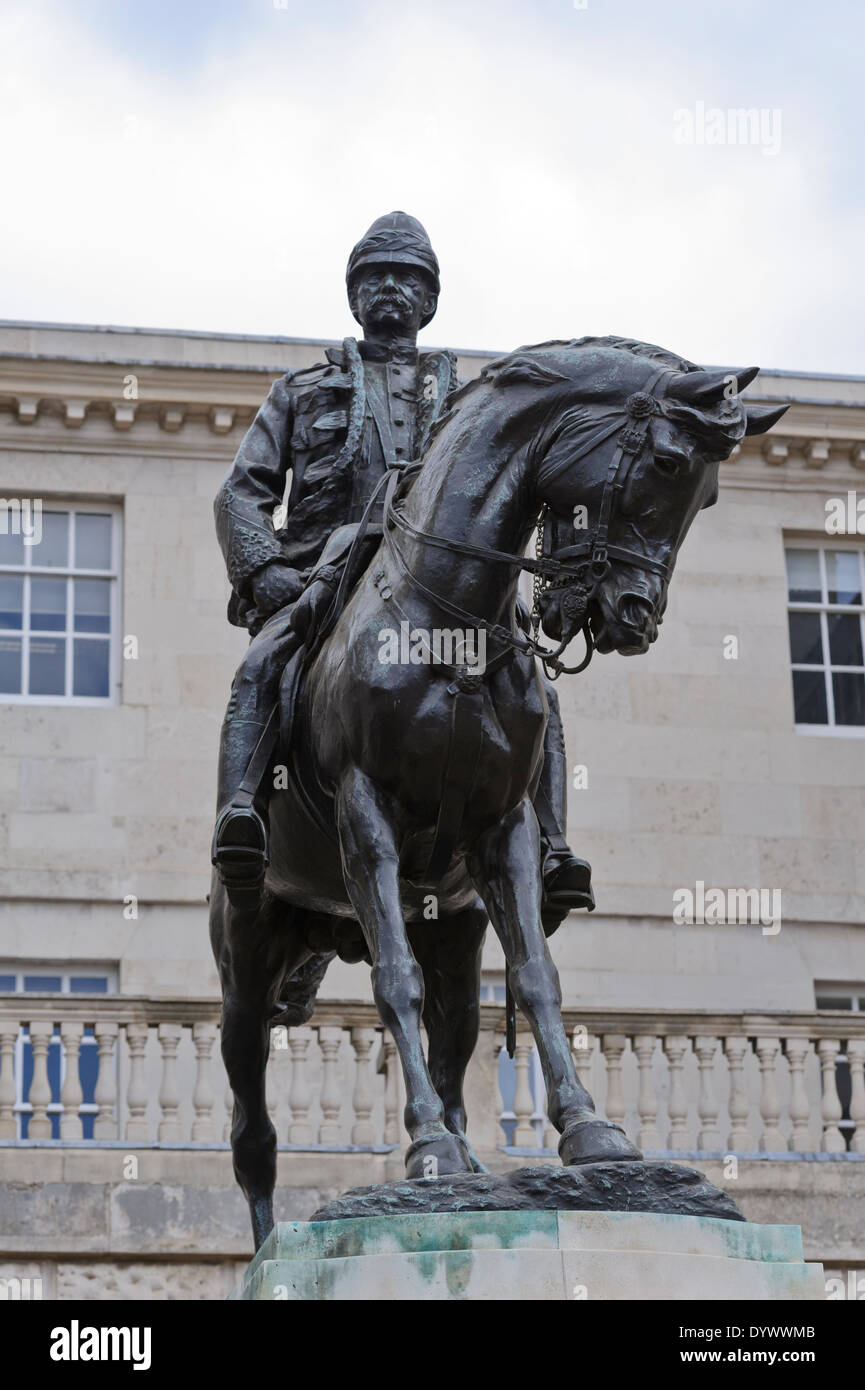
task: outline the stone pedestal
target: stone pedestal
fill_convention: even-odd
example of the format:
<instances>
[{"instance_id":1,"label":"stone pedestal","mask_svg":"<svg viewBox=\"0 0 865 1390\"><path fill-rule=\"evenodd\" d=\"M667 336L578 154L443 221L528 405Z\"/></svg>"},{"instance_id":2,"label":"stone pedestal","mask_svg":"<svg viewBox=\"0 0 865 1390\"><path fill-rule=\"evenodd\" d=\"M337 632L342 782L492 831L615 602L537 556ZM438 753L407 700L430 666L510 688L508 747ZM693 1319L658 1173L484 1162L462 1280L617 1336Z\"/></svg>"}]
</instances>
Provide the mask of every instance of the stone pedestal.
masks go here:
<instances>
[{"instance_id":1,"label":"stone pedestal","mask_svg":"<svg viewBox=\"0 0 865 1390\"><path fill-rule=\"evenodd\" d=\"M279 1224L258 1253L231 1298L242 1300L354 1300L377 1301L434 1300L813 1300L825 1298L822 1265L804 1263L799 1226L761 1226L717 1217L612 1211L494 1210L375 1216Z\"/></svg>"}]
</instances>

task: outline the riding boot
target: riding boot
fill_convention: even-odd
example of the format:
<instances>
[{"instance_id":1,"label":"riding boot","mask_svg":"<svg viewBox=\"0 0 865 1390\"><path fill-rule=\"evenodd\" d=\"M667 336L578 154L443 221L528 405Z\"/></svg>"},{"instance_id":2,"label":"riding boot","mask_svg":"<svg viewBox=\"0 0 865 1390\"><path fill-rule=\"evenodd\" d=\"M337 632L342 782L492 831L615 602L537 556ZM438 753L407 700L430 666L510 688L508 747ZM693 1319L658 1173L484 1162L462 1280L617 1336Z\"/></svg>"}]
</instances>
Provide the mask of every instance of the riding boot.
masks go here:
<instances>
[{"instance_id":1,"label":"riding boot","mask_svg":"<svg viewBox=\"0 0 865 1390\"><path fill-rule=\"evenodd\" d=\"M534 802L541 833L543 892L542 918L547 935L551 935L571 909L594 909L595 903L591 885L591 865L573 854L565 837L566 815L566 753L558 697L548 684L546 690L549 706L549 719L546 731L543 766Z\"/></svg>"},{"instance_id":2,"label":"riding boot","mask_svg":"<svg viewBox=\"0 0 865 1390\"><path fill-rule=\"evenodd\" d=\"M269 858L267 796L266 784L243 791L242 787L253 755L268 724L269 711L243 707L242 690L236 684L230 697L221 737L218 782L218 813L213 836L212 861L233 905L248 910L257 907Z\"/></svg>"}]
</instances>

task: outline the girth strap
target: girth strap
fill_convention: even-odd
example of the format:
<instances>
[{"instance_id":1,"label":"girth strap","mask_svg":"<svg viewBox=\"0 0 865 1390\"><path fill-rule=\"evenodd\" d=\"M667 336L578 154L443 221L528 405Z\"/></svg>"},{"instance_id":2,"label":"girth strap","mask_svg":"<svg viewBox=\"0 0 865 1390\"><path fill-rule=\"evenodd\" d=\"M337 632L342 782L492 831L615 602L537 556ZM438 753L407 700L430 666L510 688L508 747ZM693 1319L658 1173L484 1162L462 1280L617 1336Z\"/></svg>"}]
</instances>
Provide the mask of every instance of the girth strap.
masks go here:
<instances>
[{"instance_id":1,"label":"girth strap","mask_svg":"<svg viewBox=\"0 0 865 1390\"><path fill-rule=\"evenodd\" d=\"M430 882L437 882L446 871L451 859L461 827L466 803L473 788L482 740L481 677L457 678L447 689L453 700L450 736L439 811L431 853L423 878Z\"/></svg>"}]
</instances>

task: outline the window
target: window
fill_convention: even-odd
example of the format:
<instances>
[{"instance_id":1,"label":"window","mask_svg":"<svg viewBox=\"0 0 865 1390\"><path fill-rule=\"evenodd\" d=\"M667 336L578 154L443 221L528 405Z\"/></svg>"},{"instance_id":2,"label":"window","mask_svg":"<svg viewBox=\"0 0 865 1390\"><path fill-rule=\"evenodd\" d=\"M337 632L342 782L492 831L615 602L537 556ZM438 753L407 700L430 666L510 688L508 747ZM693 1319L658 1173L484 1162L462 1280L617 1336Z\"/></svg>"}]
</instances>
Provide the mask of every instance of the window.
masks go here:
<instances>
[{"instance_id":1,"label":"window","mask_svg":"<svg viewBox=\"0 0 865 1390\"><path fill-rule=\"evenodd\" d=\"M113 702L118 682L119 579L120 512L93 504L46 506L37 512L32 537L8 522L7 513L0 518L7 525L0 527L0 702L24 702L97 704Z\"/></svg>"},{"instance_id":2,"label":"window","mask_svg":"<svg viewBox=\"0 0 865 1390\"><path fill-rule=\"evenodd\" d=\"M817 982L815 986L816 1009L821 1010L839 1010L865 1014L865 984L842 984ZM842 1109L842 1115L838 1124L849 1150L855 1127L850 1111L852 1096L852 1083L847 1054L843 1050L836 1055L835 1069L837 1090Z\"/></svg>"},{"instance_id":3,"label":"window","mask_svg":"<svg viewBox=\"0 0 865 1390\"><path fill-rule=\"evenodd\" d=\"M849 733L865 731L865 607L862 602L865 591L865 552L862 548L820 547L791 543L786 550L790 639L795 717L796 726L831 728Z\"/></svg>"},{"instance_id":4,"label":"window","mask_svg":"<svg viewBox=\"0 0 865 1390\"><path fill-rule=\"evenodd\" d=\"M0 965L0 994L54 993L63 994L107 994L116 991L116 970L98 965L69 967ZM79 1109L83 1138L92 1140L95 1115L98 1109L94 1097L98 1068L98 1052L92 1026L85 1026L79 1050L79 1071L83 1100ZM18 1118L20 1139L27 1139L32 1108L28 1100L33 1076L33 1056L28 1027L19 1029L14 1056L14 1074L16 1086L15 1112ZM51 1096L48 1111L53 1139L60 1139L60 1118L63 1108L60 1099L65 1072L65 1064L59 1026L55 1025L48 1049L47 1067Z\"/></svg>"}]
</instances>

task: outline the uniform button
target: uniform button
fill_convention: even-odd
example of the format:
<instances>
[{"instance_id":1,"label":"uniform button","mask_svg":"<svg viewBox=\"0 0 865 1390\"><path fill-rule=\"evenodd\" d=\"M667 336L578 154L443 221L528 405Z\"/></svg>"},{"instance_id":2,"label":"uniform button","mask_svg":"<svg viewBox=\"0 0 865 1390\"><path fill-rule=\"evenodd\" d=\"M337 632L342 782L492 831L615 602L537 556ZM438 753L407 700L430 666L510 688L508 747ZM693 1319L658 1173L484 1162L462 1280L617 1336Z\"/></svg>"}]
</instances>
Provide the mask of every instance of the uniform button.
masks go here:
<instances>
[{"instance_id":1,"label":"uniform button","mask_svg":"<svg viewBox=\"0 0 865 1390\"><path fill-rule=\"evenodd\" d=\"M392 370L393 371L393 375L398 376L400 376L401 372L399 368L397 367L393 367Z\"/></svg>"},{"instance_id":2,"label":"uniform button","mask_svg":"<svg viewBox=\"0 0 865 1390\"><path fill-rule=\"evenodd\" d=\"M405 422L404 417L395 417L394 424L398 426L404 426Z\"/></svg>"},{"instance_id":3,"label":"uniform button","mask_svg":"<svg viewBox=\"0 0 865 1390\"><path fill-rule=\"evenodd\" d=\"M395 449L395 453L398 455L402 455L405 451L402 446L397 446Z\"/></svg>"}]
</instances>

